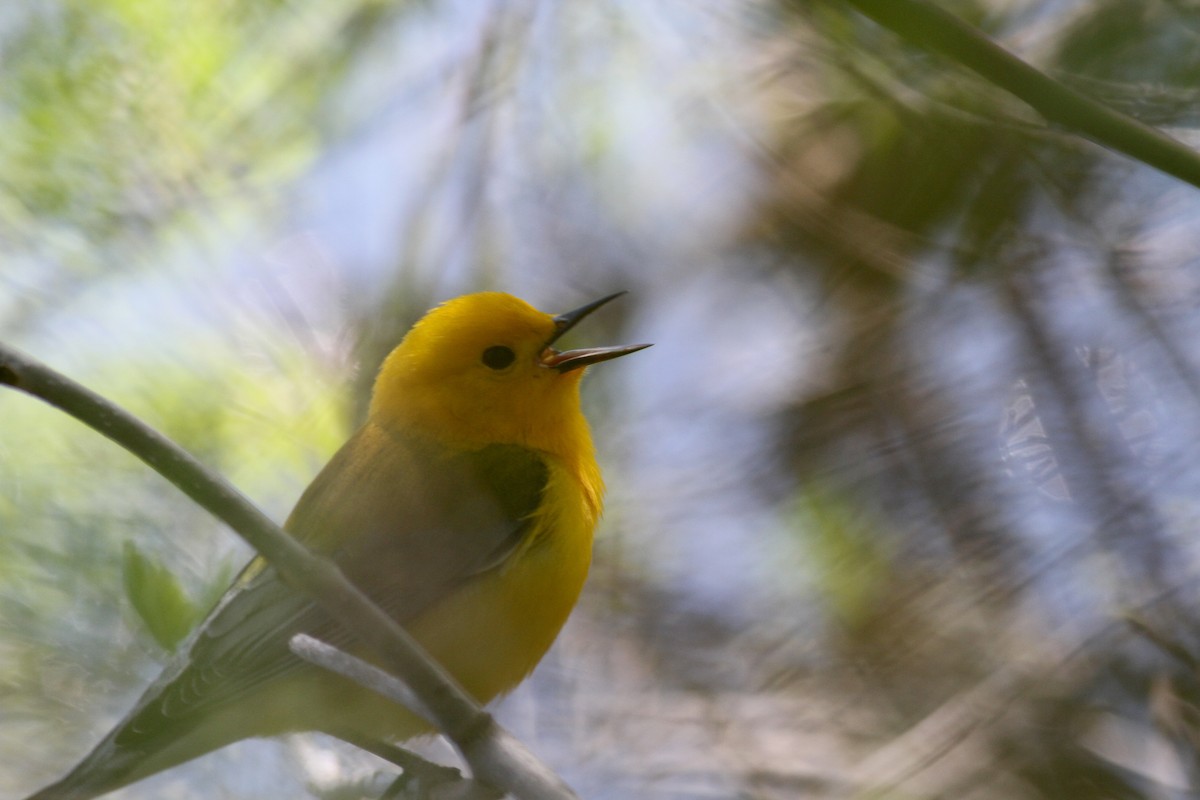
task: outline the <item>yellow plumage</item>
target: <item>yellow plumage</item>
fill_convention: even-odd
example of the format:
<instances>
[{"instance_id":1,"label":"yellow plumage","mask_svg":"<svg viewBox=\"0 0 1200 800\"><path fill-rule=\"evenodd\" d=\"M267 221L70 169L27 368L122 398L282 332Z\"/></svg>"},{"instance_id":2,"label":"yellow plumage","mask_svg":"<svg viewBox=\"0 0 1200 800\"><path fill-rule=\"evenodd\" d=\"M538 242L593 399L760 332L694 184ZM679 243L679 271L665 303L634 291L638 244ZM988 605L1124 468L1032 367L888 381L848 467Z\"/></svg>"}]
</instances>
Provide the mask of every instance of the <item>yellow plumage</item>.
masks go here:
<instances>
[{"instance_id":1,"label":"yellow plumage","mask_svg":"<svg viewBox=\"0 0 1200 800\"><path fill-rule=\"evenodd\" d=\"M551 347L560 335L612 296L555 318L501 292L458 297L429 312L386 359L377 379L366 423L339 451L302 495L284 528L313 549L335 560L347 576L399 622L482 703L511 689L532 671L553 641L577 599L589 568L593 530L600 515L603 486L578 394L582 367L641 349L645 345L560 352ZM351 739L401 739L426 731L423 722L348 681L301 662L286 649L290 636L303 631L357 653L354 641L305 598L290 591L260 558L251 562L181 652L125 719L67 776L28 800L86 800L243 738L300 730L321 730Z\"/></svg>"}]
</instances>

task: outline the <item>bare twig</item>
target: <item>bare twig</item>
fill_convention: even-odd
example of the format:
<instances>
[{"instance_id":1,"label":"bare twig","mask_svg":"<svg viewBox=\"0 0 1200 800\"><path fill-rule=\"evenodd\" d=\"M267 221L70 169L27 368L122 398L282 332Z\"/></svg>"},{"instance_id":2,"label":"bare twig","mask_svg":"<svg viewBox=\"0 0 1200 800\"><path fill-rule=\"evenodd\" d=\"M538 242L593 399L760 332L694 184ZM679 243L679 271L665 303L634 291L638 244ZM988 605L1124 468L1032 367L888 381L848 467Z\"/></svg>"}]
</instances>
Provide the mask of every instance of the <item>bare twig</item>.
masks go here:
<instances>
[{"instance_id":1,"label":"bare twig","mask_svg":"<svg viewBox=\"0 0 1200 800\"><path fill-rule=\"evenodd\" d=\"M1152 643L1164 652L1172 657L1181 665L1194 672L1200 672L1200 661L1181 643L1175 640L1153 625L1145 618L1132 612L1123 615L1124 622L1135 632Z\"/></svg>"},{"instance_id":2,"label":"bare twig","mask_svg":"<svg viewBox=\"0 0 1200 800\"><path fill-rule=\"evenodd\" d=\"M348 678L404 707L428 722L433 722L433 715L429 710L404 682L365 661L306 634L301 633L292 637L289 643L290 650L301 659Z\"/></svg>"},{"instance_id":3,"label":"bare twig","mask_svg":"<svg viewBox=\"0 0 1200 800\"><path fill-rule=\"evenodd\" d=\"M421 702L402 681L365 661L305 634L297 634L289 641L289 647L295 655L317 666L343 676L429 720L429 714ZM407 750L383 742L363 740L351 731L340 737L400 767L408 780L425 786L438 785L439 797L447 796L447 784L455 784L454 795L461 800L500 800L502 793L488 785L465 778L458 770L433 763Z\"/></svg>"}]
</instances>

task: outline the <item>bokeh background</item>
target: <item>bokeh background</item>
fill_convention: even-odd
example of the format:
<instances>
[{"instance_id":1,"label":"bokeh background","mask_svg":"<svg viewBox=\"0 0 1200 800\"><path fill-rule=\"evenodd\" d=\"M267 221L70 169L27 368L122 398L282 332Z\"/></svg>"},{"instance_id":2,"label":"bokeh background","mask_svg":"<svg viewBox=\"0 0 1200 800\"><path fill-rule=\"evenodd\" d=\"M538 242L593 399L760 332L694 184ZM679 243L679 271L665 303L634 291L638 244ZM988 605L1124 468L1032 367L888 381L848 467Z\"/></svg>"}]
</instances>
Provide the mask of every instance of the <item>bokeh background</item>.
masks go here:
<instances>
[{"instance_id":1,"label":"bokeh background","mask_svg":"<svg viewBox=\"0 0 1200 800\"><path fill-rule=\"evenodd\" d=\"M506 289L554 313L622 288L631 294L582 326L581 344L656 343L652 349L594 371L585 392L610 490L593 573L579 609L533 680L499 705L499 715L586 798L1179 799L1200 793L1198 525L1200 521L1200 198L1197 189L1046 122L990 82L887 31L838 0L649 0L425 0L16 0L0 7L0 337L112 398L187 447L278 519L361 418L376 365L423 309L477 288ZM84 427L22 395L0 392L0 795L16 798L64 771L120 717L169 656L162 645L199 615L250 552L149 469ZM1059 81L1189 143L1200 144L1200 6L1189 0L956 0L938 3ZM242 743L118 793L117 798L367 798L387 782L383 764L319 736Z\"/></svg>"}]
</instances>

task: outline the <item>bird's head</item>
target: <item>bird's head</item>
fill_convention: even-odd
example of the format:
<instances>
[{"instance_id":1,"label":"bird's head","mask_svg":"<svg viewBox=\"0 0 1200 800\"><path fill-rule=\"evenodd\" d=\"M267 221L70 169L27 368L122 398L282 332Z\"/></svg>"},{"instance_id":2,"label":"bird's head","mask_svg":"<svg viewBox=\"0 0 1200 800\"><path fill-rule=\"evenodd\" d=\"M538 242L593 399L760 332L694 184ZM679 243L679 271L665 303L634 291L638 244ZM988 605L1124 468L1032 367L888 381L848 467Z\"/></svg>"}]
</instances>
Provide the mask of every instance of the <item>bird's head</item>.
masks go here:
<instances>
[{"instance_id":1,"label":"bird's head","mask_svg":"<svg viewBox=\"0 0 1200 800\"><path fill-rule=\"evenodd\" d=\"M585 367L646 348L646 344L561 351L553 347L559 338L587 315L619 295L610 296L557 316L541 312L518 298L496 291L459 296L427 312L385 360L376 382L370 410L370 417L381 424L430 435L447 444L467 448L496 444L513 444L558 453L575 446L579 436L587 440L587 429L581 413L578 386Z\"/></svg>"}]
</instances>

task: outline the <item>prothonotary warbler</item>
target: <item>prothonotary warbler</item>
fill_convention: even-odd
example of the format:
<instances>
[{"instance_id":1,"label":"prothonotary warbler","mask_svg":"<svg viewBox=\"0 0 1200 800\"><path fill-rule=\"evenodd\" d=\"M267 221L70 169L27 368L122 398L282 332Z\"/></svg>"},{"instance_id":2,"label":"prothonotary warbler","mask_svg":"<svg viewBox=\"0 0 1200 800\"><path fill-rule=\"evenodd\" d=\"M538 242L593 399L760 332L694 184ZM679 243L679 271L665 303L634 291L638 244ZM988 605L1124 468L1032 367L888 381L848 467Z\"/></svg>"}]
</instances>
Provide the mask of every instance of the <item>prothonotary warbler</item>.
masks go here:
<instances>
[{"instance_id":1,"label":"prothonotary warbler","mask_svg":"<svg viewBox=\"0 0 1200 800\"><path fill-rule=\"evenodd\" d=\"M512 689L531 672L559 633L580 592L590 565L593 531L601 511L603 485L586 420L581 412L579 386L585 367L637 351L649 345L557 351L558 338L616 294L554 317L504 293L488 292L461 296L428 311L384 361L376 380L366 422L335 455L304 492L284 526L293 536L336 561L346 576L407 629L481 703ZM308 599L286 587L271 566L254 559L135 707L72 771L28 800L87 800L241 739L314 729L346 738L400 740L428 731L424 722L351 682L304 663L289 652L288 641L297 631L354 651L356 643Z\"/></svg>"}]
</instances>

